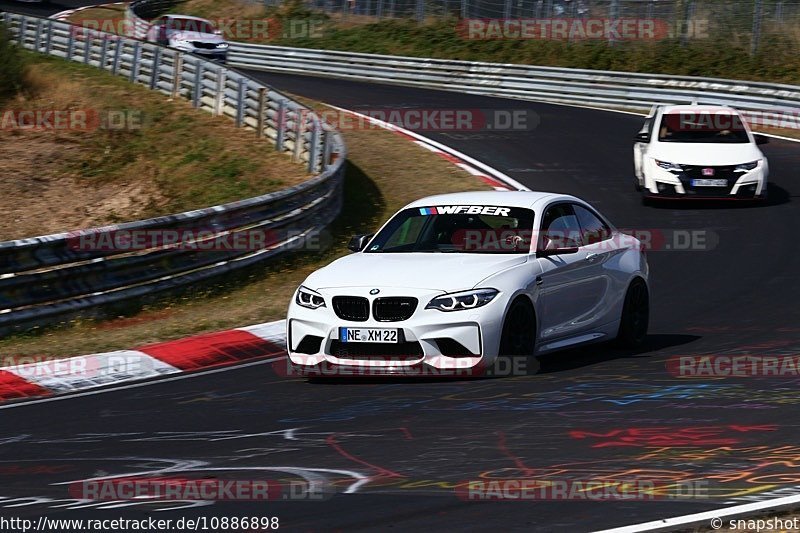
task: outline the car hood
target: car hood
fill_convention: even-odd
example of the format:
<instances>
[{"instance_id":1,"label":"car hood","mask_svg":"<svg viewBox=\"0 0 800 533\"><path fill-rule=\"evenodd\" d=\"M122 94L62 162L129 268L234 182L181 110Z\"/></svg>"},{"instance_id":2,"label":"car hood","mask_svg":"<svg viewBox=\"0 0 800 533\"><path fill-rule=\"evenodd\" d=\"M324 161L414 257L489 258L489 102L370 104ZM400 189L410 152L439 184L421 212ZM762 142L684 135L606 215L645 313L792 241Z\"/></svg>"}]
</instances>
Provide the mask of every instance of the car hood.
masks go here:
<instances>
[{"instance_id":1,"label":"car hood","mask_svg":"<svg viewBox=\"0 0 800 533\"><path fill-rule=\"evenodd\" d=\"M197 41L209 43L215 43L219 44L224 42L224 38L220 35L190 31L182 31L178 32L169 33L169 38L174 40L193 41Z\"/></svg>"},{"instance_id":2,"label":"car hood","mask_svg":"<svg viewBox=\"0 0 800 533\"><path fill-rule=\"evenodd\" d=\"M470 289L491 275L527 261L528 255L440 253L356 253L339 259L310 275L303 284L314 290L343 287L388 287L438 290L449 292Z\"/></svg>"},{"instance_id":3,"label":"car hood","mask_svg":"<svg viewBox=\"0 0 800 533\"><path fill-rule=\"evenodd\" d=\"M733 165L751 162L763 158L763 154L753 144L725 144L703 143L660 143L650 150L647 155L656 159L676 164L718 166Z\"/></svg>"}]
</instances>

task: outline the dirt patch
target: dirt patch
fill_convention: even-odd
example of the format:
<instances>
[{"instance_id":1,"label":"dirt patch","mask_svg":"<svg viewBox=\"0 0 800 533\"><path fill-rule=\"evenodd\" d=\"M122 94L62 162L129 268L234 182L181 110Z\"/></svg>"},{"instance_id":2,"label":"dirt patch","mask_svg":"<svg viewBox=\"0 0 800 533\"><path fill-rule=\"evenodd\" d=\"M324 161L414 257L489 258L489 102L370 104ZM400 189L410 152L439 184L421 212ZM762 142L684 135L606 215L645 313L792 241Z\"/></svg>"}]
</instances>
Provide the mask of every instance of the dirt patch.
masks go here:
<instances>
[{"instance_id":1,"label":"dirt patch","mask_svg":"<svg viewBox=\"0 0 800 533\"><path fill-rule=\"evenodd\" d=\"M0 188L3 192L0 202L5 215L0 219L0 240L8 240L24 236L43 235L143 217L154 205L162 205L166 202L151 178L139 176L135 181L91 184L77 176L66 173L64 169L76 165L83 153L81 146L65 138L33 133L15 134L0 131Z\"/></svg>"},{"instance_id":2,"label":"dirt patch","mask_svg":"<svg viewBox=\"0 0 800 533\"><path fill-rule=\"evenodd\" d=\"M0 218L0 240L16 239L159 216L225 203L262 194L296 184L310 177L303 165L294 163L288 155L275 152L269 141L256 139L253 131L236 128L232 120L196 110L184 99L174 99L88 66L27 53L26 91L0 108L0 207L6 215ZM33 128L22 119L32 113L58 113L67 118L57 127L52 119L43 127ZM88 116L87 127L72 127L71 117Z\"/></svg>"}]
</instances>

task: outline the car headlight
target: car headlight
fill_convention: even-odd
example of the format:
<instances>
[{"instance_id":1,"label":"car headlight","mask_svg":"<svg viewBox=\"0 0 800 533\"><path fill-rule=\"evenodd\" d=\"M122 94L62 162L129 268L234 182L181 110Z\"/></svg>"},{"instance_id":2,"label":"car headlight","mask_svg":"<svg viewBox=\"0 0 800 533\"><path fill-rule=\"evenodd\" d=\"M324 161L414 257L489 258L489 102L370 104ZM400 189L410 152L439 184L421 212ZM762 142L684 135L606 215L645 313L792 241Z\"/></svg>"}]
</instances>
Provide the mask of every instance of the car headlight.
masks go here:
<instances>
[{"instance_id":1,"label":"car headlight","mask_svg":"<svg viewBox=\"0 0 800 533\"><path fill-rule=\"evenodd\" d=\"M492 301L499 292L495 289L476 289L474 290L466 291L439 296L433 299L427 304L426 309L435 309L446 312L473 309L483 306Z\"/></svg>"},{"instance_id":2,"label":"car headlight","mask_svg":"<svg viewBox=\"0 0 800 533\"><path fill-rule=\"evenodd\" d=\"M747 172L752 170L756 168L758 165L760 161L757 161L759 160L751 162L737 165L734 170L734 172Z\"/></svg>"},{"instance_id":3,"label":"car headlight","mask_svg":"<svg viewBox=\"0 0 800 533\"><path fill-rule=\"evenodd\" d=\"M301 306L311 309L315 309L326 306L324 298L317 292L300 285L296 295L296 303Z\"/></svg>"},{"instance_id":4,"label":"car headlight","mask_svg":"<svg viewBox=\"0 0 800 533\"><path fill-rule=\"evenodd\" d=\"M663 169L667 170L671 172L683 172L683 169L681 165L663 161L655 160L656 165Z\"/></svg>"},{"instance_id":5,"label":"car headlight","mask_svg":"<svg viewBox=\"0 0 800 533\"><path fill-rule=\"evenodd\" d=\"M218 45L217 43L217 48L220 49L226 49L230 46L229 45L228 43L219 43Z\"/></svg>"}]
</instances>

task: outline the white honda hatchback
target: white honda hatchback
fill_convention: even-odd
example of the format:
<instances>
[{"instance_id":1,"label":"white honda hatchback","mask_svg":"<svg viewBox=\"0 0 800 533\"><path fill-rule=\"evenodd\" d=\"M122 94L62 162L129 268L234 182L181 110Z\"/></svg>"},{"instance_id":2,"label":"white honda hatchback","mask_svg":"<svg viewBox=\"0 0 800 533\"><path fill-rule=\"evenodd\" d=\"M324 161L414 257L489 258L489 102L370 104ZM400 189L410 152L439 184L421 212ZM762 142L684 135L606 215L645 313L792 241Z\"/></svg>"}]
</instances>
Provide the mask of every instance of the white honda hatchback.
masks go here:
<instances>
[{"instance_id":1,"label":"white honda hatchback","mask_svg":"<svg viewBox=\"0 0 800 533\"><path fill-rule=\"evenodd\" d=\"M354 252L311 274L295 292L287 316L287 345L292 368L313 375L318 368L367 367L380 374L413 374L418 369L481 371L492 365L498 356L528 357L588 343L617 339L629 348L641 345L647 332L649 311L648 266L639 239L620 233L590 205L575 197L551 193L494 191L461 193L429 197L413 202L396 213L376 234L353 237L350 247Z\"/></svg>"},{"instance_id":2,"label":"white honda hatchback","mask_svg":"<svg viewBox=\"0 0 800 533\"><path fill-rule=\"evenodd\" d=\"M719 106L680 105L655 107L634 139L635 188L643 194L645 200L656 198L689 199L763 199L767 197L768 161L757 145L768 143L768 137L752 133L742 115L732 108Z\"/></svg>"}]
</instances>

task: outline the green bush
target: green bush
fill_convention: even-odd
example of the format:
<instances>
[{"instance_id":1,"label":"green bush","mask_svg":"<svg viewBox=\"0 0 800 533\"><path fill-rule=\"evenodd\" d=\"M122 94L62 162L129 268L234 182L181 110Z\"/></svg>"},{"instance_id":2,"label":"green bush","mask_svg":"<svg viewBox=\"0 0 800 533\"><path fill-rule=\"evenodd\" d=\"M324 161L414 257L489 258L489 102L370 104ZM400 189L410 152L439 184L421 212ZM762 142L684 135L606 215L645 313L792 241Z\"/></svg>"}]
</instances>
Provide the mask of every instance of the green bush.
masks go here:
<instances>
[{"instance_id":1,"label":"green bush","mask_svg":"<svg viewBox=\"0 0 800 533\"><path fill-rule=\"evenodd\" d=\"M457 19L441 19L421 25L411 19L395 19L352 27L328 26L321 38L282 39L276 44L371 53L563 67L745 79L800 84L800 44L789 36L771 32L763 36L758 55L750 56L749 35L739 35L734 39L728 35L711 34L707 39L694 39L683 45L675 38L654 42L619 42L612 46L603 41L487 40L466 40L457 32Z\"/></svg>"},{"instance_id":2,"label":"green bush","mask_svg":"<svg viewBox=\"0 0 800 533\"><path fill-rule=\"evenodd\" d=\"M11 42L9 32L4 26L0 25L0 102L1 102L17 94L24 87L25 61L20 49Z\"/></svg>"}]
</instances>

